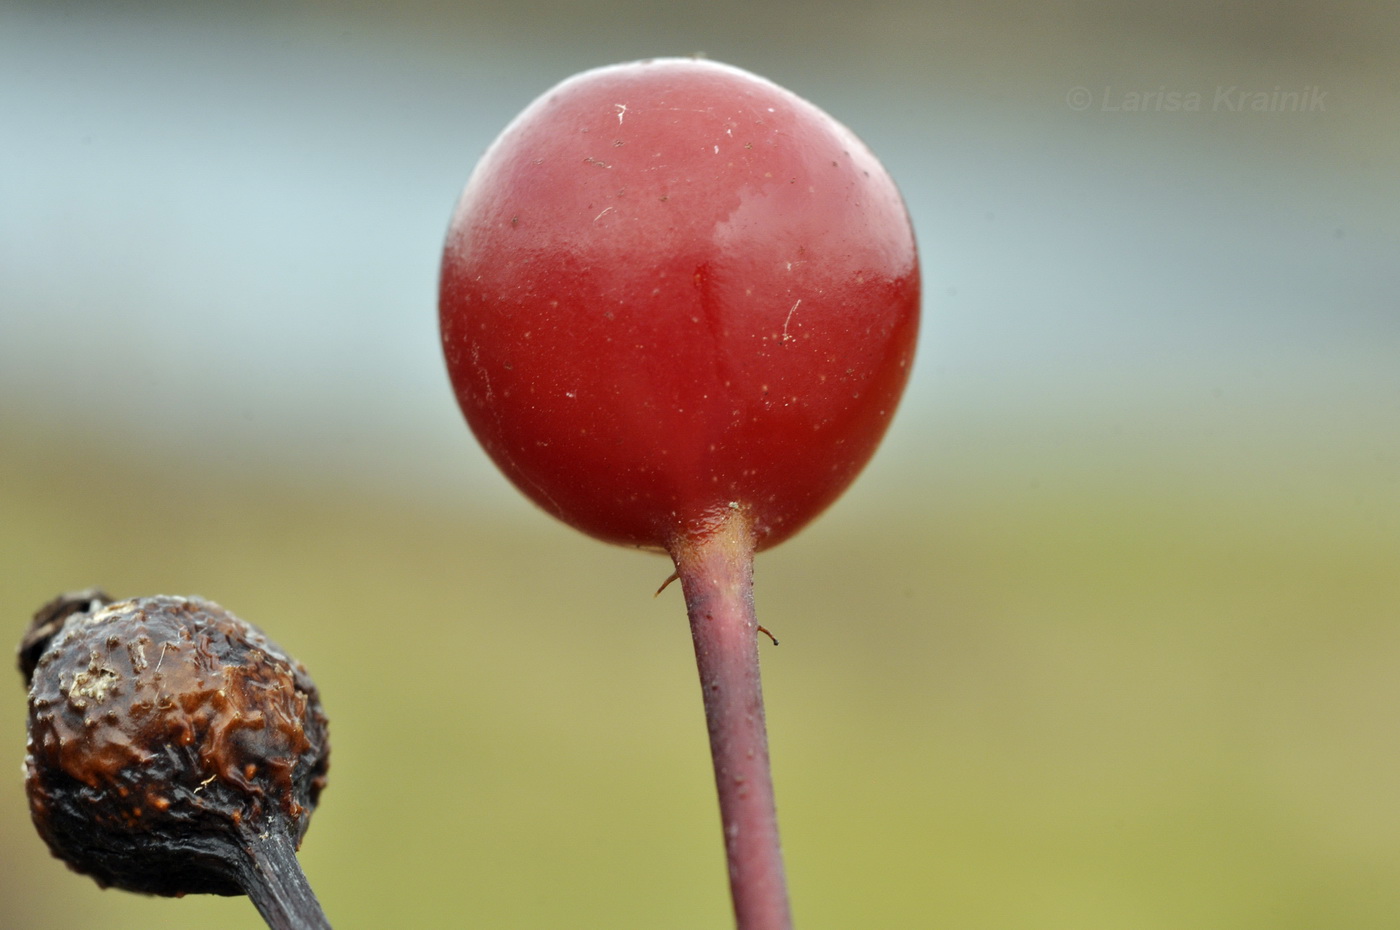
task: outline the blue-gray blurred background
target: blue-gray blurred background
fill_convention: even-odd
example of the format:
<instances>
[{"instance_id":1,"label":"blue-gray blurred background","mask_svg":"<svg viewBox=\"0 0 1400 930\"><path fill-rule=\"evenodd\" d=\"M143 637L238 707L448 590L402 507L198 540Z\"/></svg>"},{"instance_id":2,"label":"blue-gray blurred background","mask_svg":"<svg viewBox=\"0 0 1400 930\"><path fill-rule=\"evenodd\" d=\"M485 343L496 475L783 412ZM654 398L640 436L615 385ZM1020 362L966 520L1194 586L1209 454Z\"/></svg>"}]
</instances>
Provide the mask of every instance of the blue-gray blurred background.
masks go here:
<instances>
[{"instance_id":1,"label":"blue-gray blurred background","mask_svg":"<svg viewBox=\"0 0 1400 930\"><path fill-rule=\"evenodd\" d=\"M763 653L779 797L797 917L804 928L1376 928L1400 925L1400 172L1400 9L1388 2L1033 2L513 3L4 3L0 29L0 630L16 644L31 611L59 591L99 583L115 594L201 593L261 625L311 667L333 716L333 778L302 855L336 927L723 927L728 904L699 703L679 593L650 596L669 568L660 558L597 545L530 508L492 469L457 414L436 345L435 292L439 244L455 198L484 146L533 97L576 70L637 57L701 53L765 75L819 104L866 139L903 188L920 238L925 274L924 330L911 389L882 451L850 494L800 537L759 559L759 615L784 643ZM24 699L17 674L0 709L0 926L259 927L246 900L149 900L98 890L51 859L28 823L21 781Z\"/></svg>"}]
</instances>

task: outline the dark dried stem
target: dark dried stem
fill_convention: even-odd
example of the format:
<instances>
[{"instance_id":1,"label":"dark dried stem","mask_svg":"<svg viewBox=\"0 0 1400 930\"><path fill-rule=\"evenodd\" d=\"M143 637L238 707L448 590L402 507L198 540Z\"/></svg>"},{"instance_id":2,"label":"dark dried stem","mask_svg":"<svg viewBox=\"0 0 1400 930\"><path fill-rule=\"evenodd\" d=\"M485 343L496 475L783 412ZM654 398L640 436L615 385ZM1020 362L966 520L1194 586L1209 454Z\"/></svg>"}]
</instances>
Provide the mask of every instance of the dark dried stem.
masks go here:
<instances>
[{"instance_id":1,"label":"dark dried stem","mask_svg":"<svg viewBox=\"0 0 1400 930\"><path fill-rule=\"evenodd\" d=\"M290 836L275 830L264 834L249 836L240 848L242 855L237 864L237 879L271 930L333 930L296 858L294 841Z\"/></svg>"},{"instance_id":2,"label":"dark dried stem","mask_svg":"<svg viewBox=\"0 0 1400 930\"><path fill-rule=\"evenodd\" d=\"M739 930L790 930L792 924L778 833L758 660L758 630L752 594L754 543L750 522L741 510L733 510L719 527L702 537L682 539L671 548L684 591L701 683L721 813L734 910Z\"/></svg>"}]
</instances>

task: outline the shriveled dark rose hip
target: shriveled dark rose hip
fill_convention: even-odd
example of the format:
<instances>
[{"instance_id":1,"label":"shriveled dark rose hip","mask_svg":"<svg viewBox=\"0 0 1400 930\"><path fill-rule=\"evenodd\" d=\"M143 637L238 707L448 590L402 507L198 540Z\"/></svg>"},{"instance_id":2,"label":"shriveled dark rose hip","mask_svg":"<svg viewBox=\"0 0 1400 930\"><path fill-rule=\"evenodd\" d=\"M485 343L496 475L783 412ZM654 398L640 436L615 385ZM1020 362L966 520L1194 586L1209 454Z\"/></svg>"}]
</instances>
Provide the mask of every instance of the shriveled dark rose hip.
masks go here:
<instances>
[{"instance_id":1,"label":"shriveled dark rose hip","mask_svg":"<svg viewBox=\"0 0 1400 930\"><path fill-rule=\"evenodd\" d=\"M327 926L290 917L278 924L266 909L279 907L267 897L312 897L294 857L326 782L329 751L326 718L317 689L305 669L257 629L211 601L190 597L157 596L114 602L98 591L62 596L39 611L20 649L20 666L29 683L29 738L25 763L26 783L34 825L55 855L102 885L169 897L190 893L249 894L273 926ZM290 868L295 888L277 890Z\"/></svg>"}]
</instances>

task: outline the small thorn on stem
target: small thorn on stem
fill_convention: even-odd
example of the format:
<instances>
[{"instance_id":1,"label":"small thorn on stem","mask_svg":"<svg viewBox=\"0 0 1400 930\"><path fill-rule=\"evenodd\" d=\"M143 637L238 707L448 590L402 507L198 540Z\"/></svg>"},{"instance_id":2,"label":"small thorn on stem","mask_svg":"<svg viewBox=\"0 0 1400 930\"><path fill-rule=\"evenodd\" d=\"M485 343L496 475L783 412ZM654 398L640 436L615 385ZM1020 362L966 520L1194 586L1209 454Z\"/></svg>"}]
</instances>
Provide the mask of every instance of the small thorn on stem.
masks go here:
<instances>
[{"instance_id":1,"label":"small thorn on stem","mask_svg":"<svg viewBox=\"0 0 1400 930\"><path fill-rule=\"evenodd\" d=\"M779 645L779 642L773 634L773 633L761 625L757 626L758 632L765 634L771 641L774 646Z\"/></svg>"},{"instance_id":2,"label":"small thorn on stem","mask_svg":"<svg viewBox=\"0 0 1400 930\"><path fill-rule=\"evenodd\" d=\"M654 597L658 596L671 584L679 579L679 574L677 571L673 571L663 582L653 595Z\"/></svg>"}]
</instances>

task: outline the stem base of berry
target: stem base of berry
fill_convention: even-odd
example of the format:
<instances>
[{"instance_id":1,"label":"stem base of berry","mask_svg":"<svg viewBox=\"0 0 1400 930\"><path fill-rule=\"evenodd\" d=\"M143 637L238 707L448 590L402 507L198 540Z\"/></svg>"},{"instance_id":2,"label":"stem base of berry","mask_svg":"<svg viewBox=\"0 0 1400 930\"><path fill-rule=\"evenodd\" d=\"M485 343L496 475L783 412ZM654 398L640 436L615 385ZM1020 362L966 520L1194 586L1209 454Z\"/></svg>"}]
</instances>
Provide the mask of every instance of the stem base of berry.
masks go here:
<instances>
[{"instance_id":1,"label":"stem base of berry","mask_svg":"<svg viewBox=\"0 0 1400 930\"><path fill-rule=\"evenodd\" d=\"M670 549L684 592L700 678L720 806L733 903L738 930L791 930L791 919L777 826L758 658L758 628L752 594L754 539L749 518L738 509L730 511L724 521L703 536L678 540Z\"/></svg>"}]
</instances>

